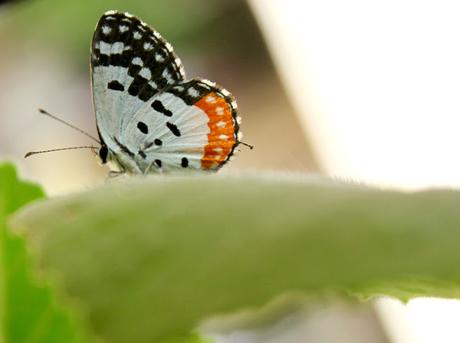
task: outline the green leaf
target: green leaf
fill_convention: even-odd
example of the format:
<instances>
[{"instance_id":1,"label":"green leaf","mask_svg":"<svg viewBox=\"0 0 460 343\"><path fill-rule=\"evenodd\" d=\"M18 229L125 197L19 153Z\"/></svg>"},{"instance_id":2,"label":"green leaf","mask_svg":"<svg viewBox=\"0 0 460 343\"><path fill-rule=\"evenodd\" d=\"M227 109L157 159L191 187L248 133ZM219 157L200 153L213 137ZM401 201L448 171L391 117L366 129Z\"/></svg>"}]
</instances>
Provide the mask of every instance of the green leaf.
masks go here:
<instances>
[{"instance_id":1,"label":"green leaf","mask_svg":"<svg viewBox=\"0 0 460 343\"><path fill-rule=\"evenodd\" d=\"M18 181L15 169L11 164L4 164L0 163L0 214L4 216L9 215L22 206L34 200L44 197L43 191L36 185L23 181Z\"/></svg>"},{"instance_id":2,"label":"green leaf","mask_svg":"<svg viewBox=\"0 0 460 343\"><path fill-rule=\"evenodd\" d=\"M460 192L445 190L405 193L350 185L319 178L252 175L228 177L218 175L201 177L153 177L113 183L92 191L46 201L30 206L15 217L14 227L24 233L34 247L43 269L60 275L66 293L86 306L87 318L94 332L112 342L156 342L184 336L210 315L230 313L239 309L260 307L283 294L293 292L311 296L333 291L366 297L378 294L394 295L404 299L419 295L446 296L460 296Z\"/></svg>"},{"instance_id":3,"label":"green leaf","mask_svg":"<svg viewBox=\"0 0 460 343\"><path fill-rule=\"evenodd\" d=\"M11 343L20 342L48 343L55 342L85 342L76 329L67 312L56 304L54 297L50 290L45 284L37 282L33 276L23 240L12 234L6 228L6 217L25 204L37 199L45 197L42 191L37 185L18 180L13 166L9 164L0 164L0 342L7 342Z\"/></svg>"}]
</instances>

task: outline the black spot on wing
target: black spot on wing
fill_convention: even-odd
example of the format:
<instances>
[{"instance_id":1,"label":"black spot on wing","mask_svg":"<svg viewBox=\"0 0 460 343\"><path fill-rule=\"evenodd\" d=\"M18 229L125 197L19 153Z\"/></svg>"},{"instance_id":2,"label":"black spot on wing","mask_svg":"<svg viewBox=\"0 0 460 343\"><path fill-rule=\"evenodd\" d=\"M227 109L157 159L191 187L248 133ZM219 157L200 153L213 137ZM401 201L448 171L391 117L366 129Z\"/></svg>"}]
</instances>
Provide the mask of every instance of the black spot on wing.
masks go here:
<instances>
[{"instance_id":1,"label":"black spot on wing","mask_svg":"<svg viewBox=\"0 0 460 343\"><path fill-rule=\"evenodd\" d=\"M184 157L183 157L181 161L181 166L184 168L188 167L189 163L188 159Z\"/></svg>"},{"instance_id":2,"label":"black spot on wing","mask_svg":"<svg viewBox=\"0 0 460 343\"><path fill-rule=\"evenodd\" d=\"M149 81L138 75L134 78L128 89L128 93L133 96L138 96L144 84L145 84Z\"/></svg>"},{"instance_id":3,"label":"black spot on wing","mask_svg":"<svg viewBox=\"0 0 460 343\"><path fill-rule=\"evenodd\" d=\"M128 89L128 93L133 96L137 96L140 100L144 101L144 102L150 99L156 92L156 91L148 82L148 80L139 75L136 75L133 80Z\"/></svg>"},{"instance_id":4,"label":"black spot on wing","mask_svg":"<svg viewBox=\"0 0 460 343\"><path fill-rule=\"evenodd\" d=\"M109 55L101 54L100 55L99 50L93 50L93 66L95 58L97 61L97 65L100 66L109 66L110 64L110 57Z\"/></svg>"},{"instance_id":5,"label":"black spot on wing","mask_svg":"<svg viewBox=\"0 0 460 343\"><path fill-rule=\"evenodd\" d=\"M158 146L162 146L162 141L160 139L156 139L152 142L150 142L144 146L144 150L149 148L153 146L154 145Z\"/></svg>"},{"instance_id":6,"label":"black spot on wing","mask_svg":"<svg viewBox=\"0 0 460 343\"><path fill-rule=\"evenodd\" d=\"M181 132L180 131L175 124L168 122L167 121L166 125L175 136L179 137L181 136Z\"/></svg>"},{"instance_id":7,"label":"black spot on wing","mask_svg":"<svg viewBox=\"0 0 460 343\"><path fill-rule=\"evenodd\" d=\"M137 128L140 129L138 130L144 134L148 134L148 126L143 122L139 121L137 124Z\"/></svg>"},{"instance_id":8,"label":"black spot on wing","mask_svg":"<svg viewBox=\"0 0 460 343\"><path fill-rule=\"evenodd\" d=\"M138 98L145 102L149 100L156 92L156 90L148 84L145 84L141 86L141 87L138 94Z\"/></svg>"},{"instance_id":9,"label":"black spot on wing","mask_svg":"<svg viewBox=\"0 0 460 343\"><path fill-rule=\"evenodd\" d=\"M156 160L154 161L156 165L160 168L162 167L162 161L158 159L154 159Z\"/></svg>"},{"instance_id":10,"label":"black spot on wing","mask_svg":"<svg viewBox=\"0 0 460 343\"><path fill-rule=\"evenodd\" d=\"M128 68L128 75L132 77L134 77L139 73L142 68L140 65L134 64L130 64Z\"/></svg>"},{"instance_id":11,"label":"black spot on wing","mask_svg":"<svg viewBox=\"0 0 460 343\"><path fill-rule=\"evenodd\" d=\"M147 159L145 158L147 157L144 151L140 150L139 149L138 153L143 159Z\"/></svg>"},{"instance_id":12,"label":"black spot on wing","mask_svg":"<svg viewBox=\"0 0 460 343\"><path fill-rule=\"evenodd\" d=\"M119 66L126 68L129 67L131 61L132 55L133 54L129 51L123 51L122 53L118 53L109 55L109 57L110 65Z\"/></svg>"},{"instance_id":13,"label":"black spot on wing","mask_svg":"<svg viewBox=\"0 0 460 343\"><path fill-rule=\"evenodd\" d=\"M170 117L173 115L171 111L166 109L162 103L162 102L158 100L154 100L156 101L153 101L151 107L156 111L162 113L166 116Z\"/></svg>"},{"instance_id":14,"label":"black spot on wing","mask_svg":"<svg viewBox=\"0 0 460 343\"><path fill-rule=\"evenodd\" d=\"M119 91L124 91L124 87L121 83L116 80L113 80L109 82L107 86L108 88L109 89Z\"/></svg>"}]
</instances>

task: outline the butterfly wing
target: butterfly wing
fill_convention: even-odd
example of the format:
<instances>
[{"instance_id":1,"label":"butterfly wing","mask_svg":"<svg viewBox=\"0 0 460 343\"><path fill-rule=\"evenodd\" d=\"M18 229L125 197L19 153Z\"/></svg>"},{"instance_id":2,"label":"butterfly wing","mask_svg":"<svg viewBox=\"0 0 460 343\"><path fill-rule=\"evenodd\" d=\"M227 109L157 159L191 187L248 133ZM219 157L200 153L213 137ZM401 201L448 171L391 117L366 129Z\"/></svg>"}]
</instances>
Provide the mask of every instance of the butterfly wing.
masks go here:
<instances>
[{"instance_id":1,"label":"butterfly wing","mask_svg":"<svg viewBox=\"0 0 460 343\"><path fill-rule=\"evenodd\" d=\"M143 173L158 172L165 172L188 169L211 171L219 169L228 161L238 143L238 132L239 128L236 103L228 91L207 80L193 79L170 87L157 94L142 107L128 124L122 138L129 150L135 154L136 161Z\"/></svg>"},{"instance_id":2,"label":"butterfly wing","mask_svg":"<svg viewBox=\"0 0 460 343\"><path fill-rule=\"evenodd\" d=\"M163 39L160 34L138 19L130 14L113 11L108 11L102 16L97 25L93 38L91 56L91 73L94 104L99 134L106 145L116 153L122 149L116 142L115 138L119 137L126 126L126 122L142 107L144 103L164 88L182 81L185 77L182 65L178 57L174 53L170 44Z\"/></svg>"},{"instance_id":3,"label":"butterfly wing","mask_svg":"<svg viewBox=\"0 0 460 343\"><path fill-rule=\"evenodd\" d=\"M238 132L239 128L236 103L230 93L207 80L197 79L186 81L182 65L169 44L158 33L130 14L109 11L102 16L96 28L92 46L92 74L93 96L99 133L113 158L122 170L137 173L149 173L188 169L199 170L217 170L228 161L238 143Z\"/></svg>"}]
</instances>

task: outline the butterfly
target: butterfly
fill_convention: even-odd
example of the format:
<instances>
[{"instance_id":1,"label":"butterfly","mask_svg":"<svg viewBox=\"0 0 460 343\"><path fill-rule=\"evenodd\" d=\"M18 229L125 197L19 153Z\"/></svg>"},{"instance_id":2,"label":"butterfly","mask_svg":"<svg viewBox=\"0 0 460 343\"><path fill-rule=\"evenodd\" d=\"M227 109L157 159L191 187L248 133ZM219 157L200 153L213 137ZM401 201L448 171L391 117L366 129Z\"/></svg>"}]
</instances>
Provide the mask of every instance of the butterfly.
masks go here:
<instances>
[{"instance_id":1,"label":"butterfly","mask_svg":"<svg viewBox=\"0 0 460 343\"><path fill-rule=\"evenodd\" d=\"M228 162L239 144L250 146L240 140L241 135L239 131L240 119L237 114L237 105L232 95L225 89L208 80L199 78L186 79L183 65L174 52L172 47L159 33L131 14L111 10L103 14L96 27L92 41L91 54L91 74L93 98L98 132L101 144L98 154L103 164L107 163L120 172L139 174L161 173L182 170L216 171Z\"/></svg>"}]
</instances>

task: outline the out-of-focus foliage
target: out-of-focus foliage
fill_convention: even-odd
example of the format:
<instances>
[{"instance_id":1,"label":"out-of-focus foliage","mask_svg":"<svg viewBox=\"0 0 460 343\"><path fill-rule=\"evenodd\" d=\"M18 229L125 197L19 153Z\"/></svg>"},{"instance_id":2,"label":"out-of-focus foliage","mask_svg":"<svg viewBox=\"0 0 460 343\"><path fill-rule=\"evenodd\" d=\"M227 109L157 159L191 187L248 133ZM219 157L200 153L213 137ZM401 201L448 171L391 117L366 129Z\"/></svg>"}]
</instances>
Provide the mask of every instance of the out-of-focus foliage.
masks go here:
<instances>
[{"instance_id":1,"label":"out-of-focus foliage","mask_svg":"<svg viewBox=\"0 0 460 343\"><path fill-rule=\"evenodd\" d=\"M193 1L183 0L135 0L127 2L122 0L111 0L93 1L89 0L75 1L43 0L21 2L0 19L0 37L4 41L19 45L30 44L42 49L51 49L60 53L67 52L69 57L74 58L81 66L88 67L80 61L87 62L92 34L98 20L105 11L113 9L129 12L137 16L156 29L175 46L180 46L179 53L184 49L196 50L205 48L208 53L221 54L245 54L249 51L256 53L261 50L265 53L259 37L247 37L248 31L240 32L241 21L248 22L247 16L248 12L243 1L197 0ZM231 44L237 40L244 49L235 49L235 44ZM222 26L222 21L230 23ZM220 50L213 50L213 46ZM224 32L223 28L228 30Z\"/></svg>"},{"instance_id":2,"label":"out-of-focus foliage","mask_svg":"<svg viewBox=\"0 0 460 343\"><path fill-rule=\"evenodd\" d=\"M56 299L51 290L44 282L40 283L35 280L30 265L29 257L26 252L23 239L13 235L6 228L6 218L20 207L32 201L43 197L43 193L38 186L25 182L17 180L14 168L10 165L2 164L0 168L0 341L7 343L31 342L44 343L60 343L64 342L77 343L88 342L76 328L75 322L70 316L68 311L56 303Z\"/></svg>"},{"instance_id":3,"label":"out-of-focus foliage","mask_svg":"<svg viewBox=\"0 0 460 343\"><path fill-rule=\"evenodd\" d=\"M9 5L17 4L18 3L24 0L0 0L0 6Z\"/></svg>"},{"instance_id":4,"label":"out-of-focus foliage","mask_svg":"<svg viewBox=\"0 0 460 343\"><path fill-rule=\"evenodd\" d=\"M87 192L45 201L29 206L13 219L14 229L22 232L33 247L43 272L60 276L64 292L85 306L87 321L96 334L112 342L158 342L187 336L204 318L217 313L227 313L244 308L256 308L283 294L294 292L311 295L334 291L365 297L382 294L392 295L404 299L417 295L460 296L460 280L458 244L460 240L460 193L452 191L429 191L414 193L386 191L335 182L326 179L277 175L247 175L236 177L215 176L195 177L152 177L114 183Z\"/></svg>"}]
</instances>

